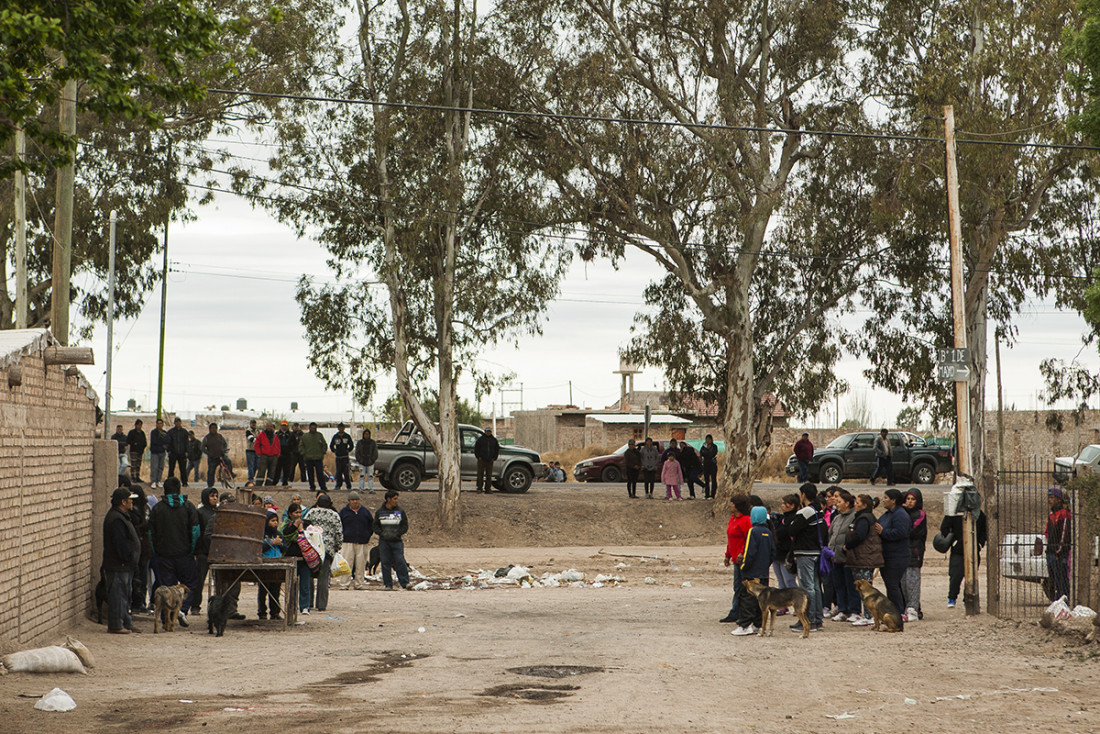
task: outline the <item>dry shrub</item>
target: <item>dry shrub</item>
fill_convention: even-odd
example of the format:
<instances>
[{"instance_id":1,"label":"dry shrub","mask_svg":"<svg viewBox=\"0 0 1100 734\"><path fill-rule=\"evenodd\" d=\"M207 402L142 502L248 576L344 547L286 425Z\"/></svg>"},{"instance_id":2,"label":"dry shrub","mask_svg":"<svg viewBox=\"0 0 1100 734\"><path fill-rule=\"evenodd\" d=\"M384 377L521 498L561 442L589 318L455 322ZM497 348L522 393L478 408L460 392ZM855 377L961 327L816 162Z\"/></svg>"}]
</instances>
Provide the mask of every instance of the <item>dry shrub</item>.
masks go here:
<instances>
[{"instance_id":1,"label":"dry shrub","mask_svg":"<svg viewBox=\"0 0 1100 734\"><path fill-rule=\"evenodd\" d=\"M758 477L761 481L769 483L783 482L790 481L790 477L786 475L784 467L786 466L790 453L787 451L771 446L768 451L759 468Z\"/></svg>"},{"instance_id":2,"label":"dry shrub","mask_svg":"<svg viewBox=\"0 0 1100 734\"><path fill-rule=\"evenodd\" d=\"M613 453L618 447L609 448L601 445L590 445L580 448L547 452L540 454L541 460L546 463L553 461L560 462L569 482L574 482L573 475L573 469L576 464L584 460Z\"/></svg>"}]
</instances>

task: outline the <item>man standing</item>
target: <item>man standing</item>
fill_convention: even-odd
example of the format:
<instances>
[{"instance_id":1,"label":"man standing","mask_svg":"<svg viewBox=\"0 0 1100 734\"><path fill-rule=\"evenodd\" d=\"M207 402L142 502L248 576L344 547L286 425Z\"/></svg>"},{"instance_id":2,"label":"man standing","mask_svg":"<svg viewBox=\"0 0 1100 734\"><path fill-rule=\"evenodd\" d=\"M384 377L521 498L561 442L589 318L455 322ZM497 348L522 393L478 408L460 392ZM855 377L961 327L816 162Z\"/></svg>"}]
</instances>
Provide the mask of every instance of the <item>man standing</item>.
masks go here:
<instances>
[{"instance_id":1,"label":"man standing","mask_svg":"<svg viewBox=\"0 0 1100 734\"><path fill-rule=\"evenodd\" d=\"M291 474L291 479L293 482L293 472L296 467L299 473L299 481L306 481L307 475L305 461L301 453L301 440L304 435L299 423L295 422L292 426L292 435L293 439L292 448L293 448Z\"/></svg>"},{"instance_id":2,"label":"man standing","mask_svg":"<svg viewBox=\"0 0 1100 734\"><path fill-rule=\"evenodd\" d=\"M199 594L196 561L194 555L201 533L199 516L195 507L180 492L181 483L176 477L170 477L165 482L163 500L157 503L150 514L150 537L155 559L156 578L160 585L169 586L179 583L186 585L191 591L183 601L179 619L181 626L188 627L186 616L195 597Z\"/></svg>"},{"instance_id":3,"label":"man standing","mask_svg":"<svg viewBox=\"0 0 1100 734\"><path fill-rule=\"evenodd\" d=\"M1048 492L1049 515L1044 534L1046 541L1046 558L1049 577L1054 589L1054 599L1068 596L1070 592L1069 581L1069 559L1072 546L1072 517L1069 509L1065 507L1063 490L1059 487L1051 487Z\"/></svg>"},{"instance_id":4,"label":"man standing","mask_svg":"<svg viewBox=\"0 0 1100 734\"><path fill-rule=\"evenodd\" d=\"M307 433L302 436L299 445L299 450L305 463L309 484L311 491L315 491L318 483L322 492L326 491L327 482L323 464L323 458L328 449L323 435L318 432L316 422L311 422Z\"/></svg>"},{"instance_id":5,"label":"man standing","mask_svg":"<svg viewBox=\"0 0 1100 734\"><path fill-rule=\"evenodd\" d=\"M199 515L201 532L199 540L196 545L197 585L198 589L192 607L196 615L200 612L202 601L202 590L205 585L209 564L208 560L216 512L218 508L218 493L216 488L208 487L202 491L200 505L197 510Z\"/></svg>"},{"instance_id":6,"label":"man standing","mask_svg":"<svg viewBox=\"0 0 1100 734\"><path fill-rule=\"evenodd\" d=\"M361 498L358 492L353 491L348 493L348 503L339 513L343 531L343 541L342 552L352 569L350 580L343 581L341 585L345 588L350 584L351 589L361 589L368 565L369 544L373 531L373 518L367 509L361 505Z\"/></svg>"},{"instance_id":7,"label":"man standing","mask_svg":"<svg viewBox=\"0 0 1100 734\"><path fill-rule=\"evenodd\" d=\"M253 487L257 466L257 457L254 446L257 432L257 420L250 420L249 426L245 433L246 447L247 480L245 487Z\"/></svg>"},{"instance_id":8,"label":"man standing","mask_svg":"<svg viewBox=\"0 0 1100 734\"><path fill-rule=\"evenodd\" d=\"M256 456L257 470L255 476L257 486L276 486L276 471L281 449L279 440L275 432L273 422L269 421L265 425L265 429L256 435L254 445Z\"/></svg>"},{"instance_id":9,"label":"man standing","mask_svg":"<svg viewBox=\"0 0 1100 734\"><path fill-rule=\"evenodd\" d=\"M811 624L811 631L821 631L823 627L823 599L818 566L821 549L828 536L828 529L819 507L817 487L811 483L804 483L800 488L800 508L793 519L790 528L791 547L796 561L798 586L809 595L810 604L808 612ZM793 631L801 632L803 628L801 621L791 627Z\"/></svg>"},{"instance_id":10,"label":"man standing","mask_svg":"<svg viewBox=\"0 0 1100 734\"><path fill-rule=\"evenodd\" d=\"M175 417L173 427L167 431L168 441L167 453L168 457L168 476L174 476L176 467L178 466L183 487L188 487L187 455L188 457L188 431L183 428L181 418Z\"/></svg>"},{"instance_id":11,"label":"man standing","mask_svg":"<svg viewBox=\"0 0 1100 734\"><path fill-rule=\"evenodd\" d=\"M135 421L134 427L127 435L127 444L130 457L130 472L132 481L139 481L141 465L144 453L147 446L147 441L146 436L143 430L143 422L139 419Z\"/></svg>"},{"instance_id":12,"label":"man standing","mask_svg":"<svg viewBox=\"0 0 1100 734\"><path fill-rule=\"evenodd\" d=\"M329 448L333 451L335 459L336 481L336 490L340 489L343 483L347 490L351 491L350 466L350 456L354 449L354 443L349 434L345 432L346 425L339 422L337 432L331 440Z\"/></svg>"},{"instance_id":13,"label":"man standing","mask_svg":"<svg viewBox=\"0 0 1100 734\"><path fill-rule=\"evenodd\" d=\"M136 495L126 488L119 488L112 493L111 508L105 516L103 527L103 569L106 577L108 618L108 632L114 634L127 634L134 632L130 609L133 576L137 569L140 553L140 542L136 531L129 517Z\"/></svg>"},{"instance_id":14,"label":"man standing","mask_svg":"<svg viewBox=\"0 0 1100 734\"><path fill-rule=\"evenodd\" d=\"M202 445L195 435L193 431L187 431L187 471L184 478L193 473L195 482L198 482L200 478L200 466L202 455Z\"/></svg>"},{"instance_id":15,"label":"man standing","mask_svg":"<svg viewBox=\"0 0 1100 734\"><path fill-rule=\"evenodd\" d=\"M714 499L717 489L717 461L718 447L714 442L711 434L706 434L704 442L698 451L702 466L702 477L704 488L704 499Z\"/></svg>"},{"instance_id":16,"label":"man standing","mask_svg":"<svg viewBox=\"0 0 1100 734\"><path fill-rule=\"evenodd\" d=\"M150 480L153 488L160 487L160 480L163 473L169 441L168 433L164 428L164 421L158 417L155 422L155 427L150 433Z\"/></svg>"},{"instance_id":17,"label":"man standing","mask_svg":"<svg viewBox=\"0 0 1100 734\"><path fill-rule=\"evenodd\" d=\"M118 475L121 477L129 477L128 466L129 461L127 437L122 425L120 424L116 426L116 432L110 437L118 444Z\"/></svg>"},{"instance_id":18,"label":"man standing","mask_svg":"<svg viewBox=\"0 0 1100 734\"><path fill-rule=\"evenodd\" d=\"M660 467L660 449L648 435L639 450L641 462L641 471L645 495L649 500L653 498L654 485L657 473Z\"/></svg>"},{"instance_id":19,"label":"man standing","mask_svg":"<svg viewBox=\"0 0 1100 734\"><path fill-rule=\"evenodd\" d=\"M284 487L288 486L293 477L294 462L293 462L296 449L292 447L292 440L295 447L297 442L288 426L288 422L284 420L280 425L280 429L276 434L280 447L280 452L277 465L276 476L276 481Z\"/></svg>"},{"instance_id":20,"label":"man standing","mask_svg":"<svg viewBox=\"0 0 1100 734\"><path fill-rule=\"evenodd\" d=\"M906 609L904 595L902 589L902 579L909 565L910 557L909 539L912 523L910 516L902 506L904 501L902 493L894 487L886 490L881 503L885 511L876 524L874 531L880 535L883 557L882 578L888 599L894 603L900 614Z\"/></svg>"},{"instance_id":21,"label":"man standing","mask_svg":"<svg viewBox=\"0 0 1100 734\"><path fill-rule=\"evenodd\" d=\"M632 437L628 442L627 448L623 454L624 472L626 479L628 498L636 498L637 482L641 467L641 457L635 441ZM551 481L557 481L556 477L552 477Z\"/></svg>"},{"instance_id":22,"label":"man standing","mask_svg":"<svg viewBox=\"0 0 1100 734\"><path fill-rule=\"evenodd\" d=\"M814 444L810 441L808 432L804 432L801 437L794 445L793 451L798 465L798 482L803 483L808 481L809 464L812 460L814 452Z\"/></svg>"},{"instance_id":23,"label":"man standing","mask_svg":"<svg viewBox=\"0 0 1100 734\"><path fill-rule=\"evenodd\" d=\"M474 447L474 454L477 460L477 471L476 486L478 492L491 493L491 483L493 475L493 465L499 455L499 443L493 434L491 427L486 426L483 433L476 441Z\"/></svg>"},{"instance_id":24,"label":"man standing","mask_svg":"<svg viewBox=\"0 0 1100 734\"><path fill-rule=\"evenodd\" d=\"M892 464L892 445L889 438L887 429L883 428L874 443L874 452L876 460L876 466L870 478L870 484L874 485L877 477L882 476L887 479L888 486L894 485L894 476Z\"/></svg>"},{"instance_id":25,"label":"man standing","mask_svg":"<svg viewBox=\"0 0 1100 734\"><path fill-rule=\"evenodd\" d=\"M409 580L408 569L403 552L403 535L408 531L408 521L406 513L397 504L399 493L395 490L388 490L385 495L384 503L375 514L373 525L374 532L379 538L381 570L384 585L387 590L393 590L392 571L396 571L400 588L408 588Z\"/></svg>"},{"instance_id":26,"label":"man standing","mask_svg":"<svg viewBox=\"0 0 1100 734\"><path fill-rule=\"evenodd\" d=\"M228 451L227 441L218 431L217 423L210 423L208 433L201 442L201 452L207 456L207 487L214 487L217 467Z\"/></svg>"},{"instance_id":27,"label":"man standing","mask_svg":"<svg viewBox=\"0 0 1100 734\"><path fill-rule=\"evenodd\" d=\"M369 493L374 493L374 465L378 456L377 444L372 437L370 429L364 429L361 439L356 443L355 452L356 460L360 466L359 491L363 492L365 484Z\"/></svg>"}]
</instances>

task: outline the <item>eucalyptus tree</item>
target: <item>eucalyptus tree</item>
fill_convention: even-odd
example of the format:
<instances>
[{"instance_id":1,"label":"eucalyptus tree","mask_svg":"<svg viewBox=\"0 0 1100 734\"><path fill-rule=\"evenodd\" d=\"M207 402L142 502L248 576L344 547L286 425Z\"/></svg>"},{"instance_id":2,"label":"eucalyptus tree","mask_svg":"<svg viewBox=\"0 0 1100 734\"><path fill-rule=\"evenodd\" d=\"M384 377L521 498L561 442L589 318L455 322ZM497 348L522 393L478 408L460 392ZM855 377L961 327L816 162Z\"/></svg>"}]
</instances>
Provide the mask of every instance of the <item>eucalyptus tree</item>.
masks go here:
<instances>
[{"instance_id":1,"label":"eucalyptus tree","mask_svg":"<svg viewBox=\"0 0 1100 734\"><path fill-rule=\"evenodd\" d=\"M1076 0L1055 0L1039 4L991 3L978 0L885 1L868 6L871 29L862 40L866 53L862 75L868 95L883 107L886 125L899 134L935 137L943 135L943 105L952 104L958 129L958 159L964 274L964 320L971 355L969 389L974 475L982 475L984 463L984 389L990 324L1010 345L1016 334L1015 318L1037 298L1052 296L1059 307L1080 308L1080 281L1100 260L1095 237L1082 236L1082 218L1094 196L1089 171L1096 162L1077 149L1044 146L1072 145L1077 139L1066 124L1067 111L1078 106L1076 94L1067 81L1067 63L1061 51L1063 29L1078 21ZM896 225L888 232L893 251L881 263L881 279L866 284L862 293L875 312L850 346L871 360L870 379L941 416L953 414L950 388L932 379L935 347L953 346L948 270L943 144L918 141L896 171L900 205Z\"/></svg>"},{"instance_id":2,"label":"eucalyptus tree","mask_svg":"<svg viewBox=\"0 0 1100 734\"><path fill-rule=\"evenodd\" d=\"M529 104L536 109L582 117L619 118L615 123L571 118L515 123L569 204L571 217L585 226L590 236L581 255L645 253L665 268L668 276L645 291L648 308L641 316L627 353L639 362L663 365L675 391L694 393L718 403L728 450L717 500L748 491L770 440L773 393L792 413L808 414L845 387L833 374L844 328L829 316L852 307L851 298L875 255L891 182L874 175L877 158L890 152L877 140L808 134L807 130L860 130L866 124L846 51L857 37L845 2L692 2L688 0L555 2L551 0L516 0L507 4L511 48L538 47L543 64L526 75ZM660 120L664 125L629 123L622 119Z\"/></svg>"},{"instance_id":3,"label":"eucalyptus tree","mask_svg":"<svg viewBox=\"0 0 1100 734\"><path fill-rule=\"evenodd\" d=\"M334 46L324 74L314 79L314 95L360 101L365 104L317 102L306 99L285 103L279 110L278 149L272 161L280 187L277 196L259 199L303 236L315 237L329 252L328 266L336 282L322 285L303 276L297 295L315 369L328 386L351 390L361 404L368 403L383 373L393 372L399 394L439 458L440 515L447 526L460 523L460 436L457 429L457 381L477 371L475 360L487 345L540 328L540 315L555 293L569 256L559 240L538 235L555 219L546 202L548 186L515 144L513 131L498 118L471 114L471 107L510 107L516 76L496 50L488 18L463 1L412 3L400 0L357 5L352 49ZM240 185L262 197L267 188L243 178ZM433 401L438 408L438 424L427 409Z\"/></svg>"}]
</instances>

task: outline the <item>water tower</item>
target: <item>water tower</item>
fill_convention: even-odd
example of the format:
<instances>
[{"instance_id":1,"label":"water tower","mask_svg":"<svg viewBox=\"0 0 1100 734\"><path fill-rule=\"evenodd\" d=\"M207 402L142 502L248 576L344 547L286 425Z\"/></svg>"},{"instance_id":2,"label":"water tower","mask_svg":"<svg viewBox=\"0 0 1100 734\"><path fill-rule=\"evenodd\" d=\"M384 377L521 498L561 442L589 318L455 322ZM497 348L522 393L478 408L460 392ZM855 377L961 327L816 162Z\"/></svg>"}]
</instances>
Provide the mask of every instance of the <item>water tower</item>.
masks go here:
<instances>
[{"instance_id":1,"label":"water tower","mask_svg":"<svg viewBox=\"0 0 1100 734\"><path fill-rule=\"evenodd\" d=\"M621 387L621 394L619 408L625 411L627 395L634 392L634 384L633 379L634 375L642 372L639 368L621 356L619 370L613 372L622 376Z\"/></svg>"},{"instance_id":2,"label":"water tower","mask_svg":"<svg viewBox=\"0 0 1100 734\"><path fill-rule=\"evenodd\" d=\"M247 400L244 398L238 398L236 402L236 407L238 411L243 411L247 410Z\"/></svg>"}]
</instances>

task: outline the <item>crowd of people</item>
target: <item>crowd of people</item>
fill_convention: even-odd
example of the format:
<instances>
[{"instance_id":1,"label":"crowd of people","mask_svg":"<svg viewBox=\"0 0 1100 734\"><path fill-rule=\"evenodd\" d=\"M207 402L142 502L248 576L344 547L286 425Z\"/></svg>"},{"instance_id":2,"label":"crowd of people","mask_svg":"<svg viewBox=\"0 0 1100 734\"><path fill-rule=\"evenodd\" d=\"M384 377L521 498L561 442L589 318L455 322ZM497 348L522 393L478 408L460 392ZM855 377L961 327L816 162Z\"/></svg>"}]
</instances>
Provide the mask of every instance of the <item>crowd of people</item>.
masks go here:
<instances>
[{"instance_id":1,"label":"crowd of people","mask_svg":"<svg viewBox=\"0 0 1100 734\"><path fill-rule=\"evenodd\" d=\"M654 490L659 474L661 483L665 485L665 500L684 500L680 487L685 484L689 495L686 499L696 499L696 484L701 488L705 499L713 498L717 490L717 459L718 449L711 434L707 434L698 452L690 443L670 439L667 447L662 452L659 445L648 435L639 447L634 439L629 440L623 458L628 497L637 498L638 480L642 480L644 496L651 500L654 496Z\"/></svg>"},{"instance_id":2,"label":"crowd of people","mask_svg":"<svg viewBox=\"0 0 1100 734\"><path fill-rule=\"evenodd\" d=\"M734 594L729 613L720 622L738 624L733 635L748 635L759 631L763 618L755 597L745 591L742 580L755 579L766 585L774 572L777 589L799 587L808 595L810 631L822 631L825 619L864 627L874 623L856 590L856 579L871 580L877 570L889 599L902 614L902 619L911 623L923 618L920 588L928 531L921 490L887 489L878 502L866 493L855 496L842 487L832 486L819 494L816 484L803 483L797 493L783 496L778 512L769 512L760 497L742 495L731 498L725 564L734 567ZM949 606L953 607L958 590L953 578ZM767 527L767 533L752 534L753 526ZM804 629L800 621L790 628L799 633ZM765 538L752 548L750 537ZM875 511L881 503L882 511L876 518ZM961 555L961 532L958 536Z\"/></svg>"},{"instance_id":3,"label":"crowd of people","mask_svg":"<svg viewBox=\"0 0 1100 734\"><path fill-rule=\"evenodd\" d=\"M377 444L368 428L364 430L360 439L353 441L342 422L338 425L336 434L327 442L314 422L304 432L299 424L282 420L277 431L273 421L267 421L261 430L253 419L245 432L245 448L247 475L245 487L288 485L294 481L308 481L310 489L326 491L330 477L324 467L324 456L331 450L335 459L335 489L352 489L351 464L353 458L359 467L359 492L374 492L374 466L378 456ZM146 437L142 420L138 419L129 433L119 424L111 437L118 445L120 476L128 475L131 481L140 481L142 462L147 447L149 452L149 481L152 488L159 488L167 461L167 477L174 477L178 468L181 485L187 488L189 476L199 482L201 460L206 457L206 487L214 487L218 467L223 464L232 472L228 443L216 423L210 423L201 441L193 432L183 427L181 419L176 417L172 428L165 431L163 419L157 419L154 429Z\"/></svg>"},{"instance_id":4,"label":"crowd of people","mask_svg":"<svg viewBox=\"0 0 1100 734\"><path fill-rule=\"evenodd\" d=\"M218 493L212 486L202 491L198 508L182 492L182 480L172 475L164 481L163 496L145 492L141 483L120 475L120 486L112 493L111 506L103 523L103 575L107 600L108 632L119 635L137 632L132 615L150 613L155 588L180 583L190 590L180 608L178 624L189 627L188 619L201 612L217 513L237 501L233 492ZM258 509L267 513L261 549L263 557L292 557L297 559L298 609L301 614L328 609L332 565L338 554L342 554L351 570L342 583L352 589L365 588L371 537L378 538L382 582L386 589L394 588L394 574L401 588L409 588L409 571L405 560L403 538L409 527L407 513L400 507L396 490L387 491L383 502L373 515L362 504L359 492L349 491L346 505L337 512L329 495L318 489L312 506L306 508L297 494L281 514L271 496L252 498ZM258 619L282 619L281 584L258 584L257 611ZM240 584L236 582L226 594L229 619L245 619L245 615L238 611ZM313 525L321 531L324 554L319 556L305 533Z\"/></svg>"}]
</instances>

